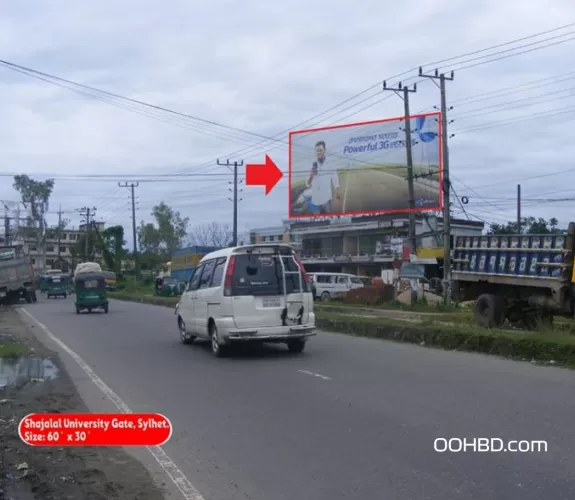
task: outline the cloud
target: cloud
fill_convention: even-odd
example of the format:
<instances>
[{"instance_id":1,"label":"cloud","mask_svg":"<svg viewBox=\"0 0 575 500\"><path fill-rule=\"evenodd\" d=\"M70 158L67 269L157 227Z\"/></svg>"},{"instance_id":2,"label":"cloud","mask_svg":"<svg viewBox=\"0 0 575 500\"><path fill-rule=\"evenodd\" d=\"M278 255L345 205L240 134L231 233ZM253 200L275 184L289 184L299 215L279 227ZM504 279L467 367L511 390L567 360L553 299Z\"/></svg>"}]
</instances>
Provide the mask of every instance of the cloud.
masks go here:
<instances>
[{"instance_id":1,"label":"cloud","mask_svg":"<svg viewBox=\"0 0 575 500\"><path fill-rule=\"evenodd\" d=\"M389 4L373 0L327 4L318 0L295 0L277 3L252 0L211 2L174 0L168 9L151 0L70 4L62 0L21 2L9 1L0 23L0 41L5 59L52 74L266 136L287 130L374 84L373 90L333 111L298 128L402 115L404 103L393 95L384 101L378 82L426 62L443 59L558 26L575 17L575 6L566 0L556 1L553 6L515 2L417 1ZM206 221L231 222L230 170L216 165L216 159L261 161L268 152L283 170L287 170L286 134L273 141L132 105L130 111L0 68L0 129L1 171L21 171L37 177L60 174L115 174L128 181L150 173L168 174L178 171L228 175L193 177L173 182L141 182L138 188L138 220L149 218L152 206L163 200L197 223ZM572 114L524 121L505 127L489 127L496 122L575 105L572 93L556 94L557 100L535 104L552 91L573 87L575 78L526 91L518 89L495 99L469 103L471 96L567 72L573 41L456 72L455 80L447 84L448 101L453 102L450 148L453 184L458 194L470 196L469 211L488 220L514 218L512 199L519 181L527 198L558 190L573 179L573 173L521 181L536 174L565 170L574 149L569 123ZM129 192L112 181L57 179L51 207L61 206L76 220L73 210L87 204L99 207L98 216L110 223L130 224ZM273 226L287 216L287 178L270 195L264 197L263 188L241 186L240 227ZM430 110L439 104L439 92L432 81L424 81L412 97L411 110ZM565 223L563 204L526 205L525 215L556 216ZM0 186L0 199L17 198L7 181ZM533 97L512 111L510 100Z\"/></svg>"}]
</instances>

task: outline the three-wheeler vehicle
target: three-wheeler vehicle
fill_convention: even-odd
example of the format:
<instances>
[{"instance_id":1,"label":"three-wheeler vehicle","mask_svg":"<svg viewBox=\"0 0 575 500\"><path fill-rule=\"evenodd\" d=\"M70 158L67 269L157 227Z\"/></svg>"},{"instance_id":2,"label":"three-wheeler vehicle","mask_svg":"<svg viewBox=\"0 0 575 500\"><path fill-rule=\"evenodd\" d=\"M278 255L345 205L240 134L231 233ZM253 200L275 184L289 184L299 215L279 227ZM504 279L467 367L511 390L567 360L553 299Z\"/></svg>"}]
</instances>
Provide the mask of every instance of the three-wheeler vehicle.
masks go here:
<instances>
[{"instance_id":1,"label":"three-wheeler vehicle","mask_svg":"<svg viewBox=\"0 0 575 500\"><path fill-rule=\"evenodd\" d=\"M154 285L154 295L164 297L171 297L180 295L180 288L176 279L168 276L162 277L156 277Z\"/></svg>"},{"instance_id":2,"label":"three-wheeler vehicle","mask_svg":"<svg viewBox=\"0 0 575 500\"><path fill-rule=\"evenodd\" d=\"M70 278L65 275L58 275L52 274L45 277L47 283L46 290L46 298L61 297L65 298L69 295Z\"/></svg>"},{"instance_id":3,"label":"three-wheeler vehicle","mask_svg":"<svg viewBox=\"0 0 575 500\"><path fill-rule=\"evenodd\" d=\"M106 276L101 272L99 273L83 273L75 275L75 302L76 314L80 314L81 310L89 312L96 309L100 309L107 313L109 312L109 304L106 287Z\"/></svg>"}]
</instances>

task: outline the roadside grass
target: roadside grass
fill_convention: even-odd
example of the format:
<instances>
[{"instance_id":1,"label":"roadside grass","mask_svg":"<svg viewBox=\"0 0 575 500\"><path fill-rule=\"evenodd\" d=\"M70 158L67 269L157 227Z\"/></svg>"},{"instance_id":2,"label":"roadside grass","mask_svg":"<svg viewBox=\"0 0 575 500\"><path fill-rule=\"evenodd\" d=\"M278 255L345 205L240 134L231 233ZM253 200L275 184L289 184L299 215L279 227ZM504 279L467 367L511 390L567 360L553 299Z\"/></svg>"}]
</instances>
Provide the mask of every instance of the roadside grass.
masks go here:
<instances>
[{"instance_id":1,"label":"roadside grass","mask_svg":"<svg viewBox=\"0 0 575 500\"><path fill-rule=\"evenodd\" d=\"M10 342L0 343L0 358L16 358L30 354L30 350L24 345L16 343Z\"/></svg>"},{"instance_id":2,"label":"roadside grass","mask_svg":"<svg viewBox=\"0 0 575 500\"><path fill-rule=\"evenodd\" d=\"M369 318L336 314L327 314L322 311L317 311L316 316L317 326L325 330L358 336L398 341L451 350L477 352L509 358L558 364L575 368L575 336L561 332L530 332L489 329L485 329L468 324L450 324L434 321L410 322L389 318Z\"/></svg>"}]
</instances>

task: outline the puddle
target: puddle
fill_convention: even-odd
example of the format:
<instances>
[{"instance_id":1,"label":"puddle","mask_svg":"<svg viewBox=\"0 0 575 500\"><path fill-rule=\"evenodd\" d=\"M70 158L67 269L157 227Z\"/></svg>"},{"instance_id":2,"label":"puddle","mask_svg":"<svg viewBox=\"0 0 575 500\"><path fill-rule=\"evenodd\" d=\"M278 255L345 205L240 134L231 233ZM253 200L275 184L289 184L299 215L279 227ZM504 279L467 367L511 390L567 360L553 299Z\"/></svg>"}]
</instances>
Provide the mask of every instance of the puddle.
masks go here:
<instances>
[{"instance_id":1,"label":"puddle","mask_svg":"<svg viewBox=\"0 0 575 500\"><path fill-rule=\"evenodd\" d=\"M9 387L21 387L30 382L43 382L47 380L52 380L58 376L58 369L51 360L34 357L21 357L16 359L0 358L0 390Z\"/></svg>"}]
</instances>

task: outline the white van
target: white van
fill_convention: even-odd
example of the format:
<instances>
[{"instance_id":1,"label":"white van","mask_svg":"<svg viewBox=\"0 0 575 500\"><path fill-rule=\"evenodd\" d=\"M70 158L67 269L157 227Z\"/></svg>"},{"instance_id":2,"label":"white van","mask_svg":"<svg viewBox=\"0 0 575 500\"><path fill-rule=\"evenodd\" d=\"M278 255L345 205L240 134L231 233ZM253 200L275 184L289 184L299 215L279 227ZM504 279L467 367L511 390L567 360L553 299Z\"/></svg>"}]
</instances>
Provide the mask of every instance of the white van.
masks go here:
<instances>
[{"instance_id":1,"label":"white van","mask_svg":"<svg viewBox=\"0 0 575 500\"><path fill-rule=\"evenodd\" d=\"M315 285L315 298L324 301L328 301L332 298L340 297L351 289L364 287L364 283L355 275L343 273L338 273L318 272L316 273L311 273L310 275Z\"/></svg>"},{"instance_id":2,"label":"white van","mask_svg":"<svg viewBox=\"0 0 575 500\"><path fill-rule=\"evenodd\" d=\"M192 343L196 338L210 339L213 354L220 358L234 342L263 342L286 343L290 351L296 353L302 352L309 337L315 335L315 318L311 288L303 266L291 246L284 244L259 244L218 250L207 255L201 260L190 279L176 309L177 318L181 341L186 344Z\"/></svg>"}]
</instances>

